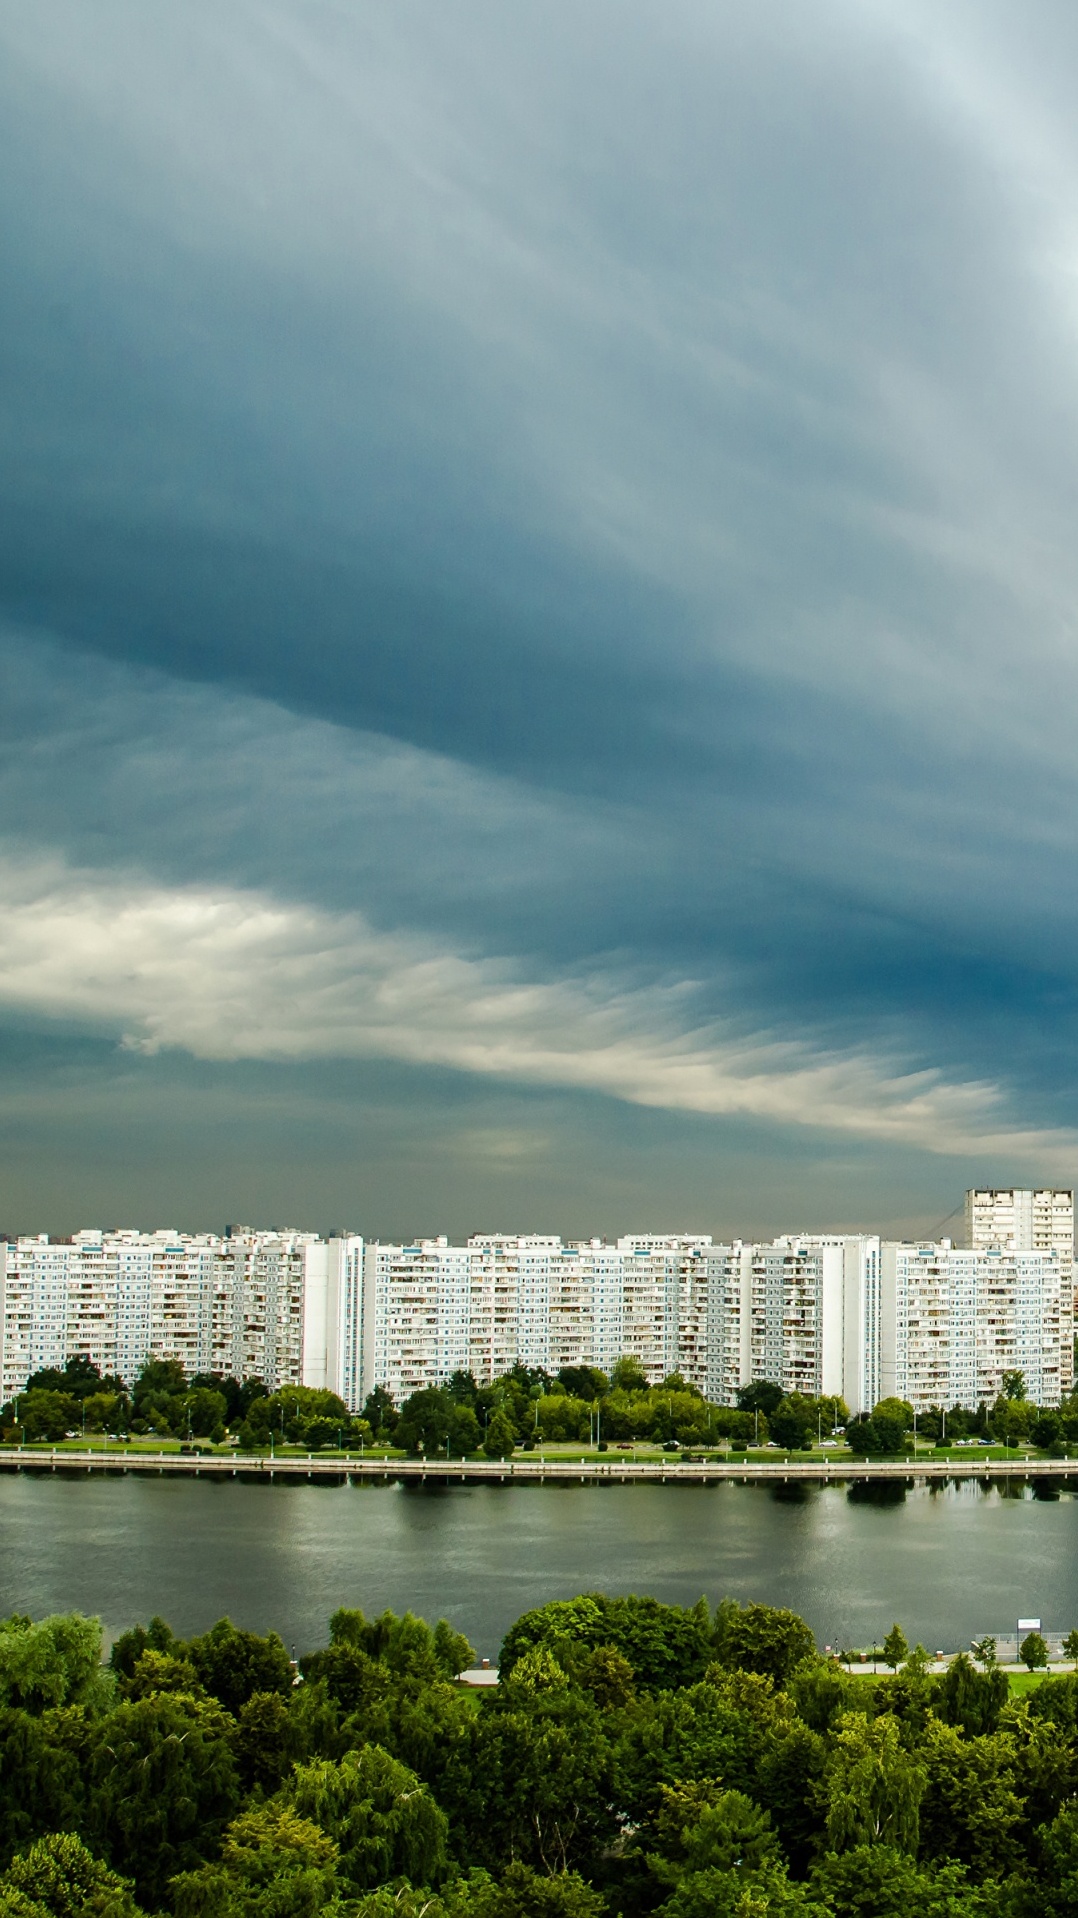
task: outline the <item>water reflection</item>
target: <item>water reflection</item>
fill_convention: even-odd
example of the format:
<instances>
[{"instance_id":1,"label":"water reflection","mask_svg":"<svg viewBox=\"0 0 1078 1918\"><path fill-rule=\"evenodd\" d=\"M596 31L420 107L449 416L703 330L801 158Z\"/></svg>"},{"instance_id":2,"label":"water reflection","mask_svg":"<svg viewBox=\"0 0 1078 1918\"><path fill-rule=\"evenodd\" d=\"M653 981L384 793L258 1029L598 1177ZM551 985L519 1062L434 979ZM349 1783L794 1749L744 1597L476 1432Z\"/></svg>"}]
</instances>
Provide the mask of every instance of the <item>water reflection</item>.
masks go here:
<instances>
[{"instance_id":1,"label":"water reflection","mask_svg":"<svg viewBox=\"0 0 1078 1918\"><path fill-rule=\"evenodd\" d=\"M913 1489L915 1481L911 1479L888 1479L853 1480L849 1485L846 1494L848 1503L881 1507L898 1506L904 1504L908 1492Z\"/></svg>"},{"instance_id":2,"label":"water reflection","mask_svg":"<svg viewBox=\"0 0 1078 1918\"><path fill-rule=\"evenodd\" d=\"M859 1480L847 1486L815 1481L700 1485L329 1484L64 1478L0 1474L0 1614L80 1609L100 1614L111 1631L159 1611L182 1633L200 1630L222 1614L308 1647L324 1641L329 1614L340 1605L415 1610L433 1619L445 1614L485 1656L495 1656L505 1627L530 1605L588 1590L647 1592L682 1603L730 1596L791 1606L807 1618L821 1643L864 1646L898 1618L910 1641L953 1649L984 1633L1002 1635L1017 1616L1041 1616L1047 1630L1068 1630L1078 1615L1078 1500L1030 1482Z\"/></svg>"}]
</instances>

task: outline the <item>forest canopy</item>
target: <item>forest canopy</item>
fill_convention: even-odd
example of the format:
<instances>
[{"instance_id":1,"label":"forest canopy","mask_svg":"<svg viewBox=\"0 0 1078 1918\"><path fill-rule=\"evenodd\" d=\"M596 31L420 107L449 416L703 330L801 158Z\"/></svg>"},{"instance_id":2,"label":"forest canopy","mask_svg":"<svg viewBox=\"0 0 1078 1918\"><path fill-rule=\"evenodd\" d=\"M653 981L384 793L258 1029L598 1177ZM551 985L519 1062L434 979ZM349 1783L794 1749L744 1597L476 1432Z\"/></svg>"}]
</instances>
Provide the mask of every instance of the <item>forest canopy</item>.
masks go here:
<instances>
[{"instance_id":1,"label":"forest canopy","mask_svg":"<svg viewBox=\"0 0 1078 1918\"><path fill-rule=\"evenodd\" d=\"M183 1640L159 1617L118 1637L105 1662L99 1622L76 1615L0 1622L0 1918L449 1918L963 1918L1078 1918L1078 1675L1049 1676L1016 1698L987 1641L938 1672L896 1625L887 1642L888 1676L854 1674L818 1649L795 1613L758 1604L672 1606L651 1598L586 1594L528 1611L505 1635L497 1684L476 1692L456 1682L475 1654L452 1624L341 1607L330 1620L328 1642L293 1664L280 1637L241 1629L226 1620Z\"/></svg>"}]
</instances>

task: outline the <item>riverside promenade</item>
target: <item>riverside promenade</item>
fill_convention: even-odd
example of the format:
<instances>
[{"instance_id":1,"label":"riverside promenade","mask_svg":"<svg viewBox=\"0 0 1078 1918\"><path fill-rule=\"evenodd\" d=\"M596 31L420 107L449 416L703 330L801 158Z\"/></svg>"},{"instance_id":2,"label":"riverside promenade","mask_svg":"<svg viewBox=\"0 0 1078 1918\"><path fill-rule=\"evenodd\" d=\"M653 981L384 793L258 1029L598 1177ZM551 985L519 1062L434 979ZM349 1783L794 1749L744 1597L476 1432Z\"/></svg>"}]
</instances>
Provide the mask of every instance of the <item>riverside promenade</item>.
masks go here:
<instances>
[{"instance_id":1,"label":"riverside promenade","mask_svg":"<svg viewBox=\"0 0 1078 1918\"><path fill-rule=\"evenodd\" d=\"M518 1454L507 1460L438 1460L433 1458L367 1459L341 1456L192 1453L0 1446L0 1471L40 1474L194 1476L254 1479L361 1480L442 1483L608 1483L829 1482L888 1480L1065 1481L1078 1479L1078 1459L937 1459L929 1457L884 1460L779 1458L763 1461L687 1461L673 1457L648 1461L602 1457L573 1460Z\"/></svg>"}]
</instances>

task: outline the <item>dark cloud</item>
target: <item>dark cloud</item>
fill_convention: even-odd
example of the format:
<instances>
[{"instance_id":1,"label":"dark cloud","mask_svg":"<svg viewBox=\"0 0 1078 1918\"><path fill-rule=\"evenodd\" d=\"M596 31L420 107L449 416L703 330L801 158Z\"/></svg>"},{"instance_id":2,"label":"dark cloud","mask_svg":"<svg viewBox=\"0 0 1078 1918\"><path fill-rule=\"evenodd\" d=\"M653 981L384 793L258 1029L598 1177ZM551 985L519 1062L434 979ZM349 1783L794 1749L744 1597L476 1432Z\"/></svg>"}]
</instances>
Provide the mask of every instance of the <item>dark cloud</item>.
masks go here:
<instances>
[{"instance_id":1,"label":"dark cloud","mask_svg":"<svg viewBox=\"0 0 1078 1918\"><path fill-rule=\"evenodd\" d=\"M607 964L639 984L693 978L710 1010L745 1027L999 1081L1027 1126L1072 1124L1075 1051L1075 412L1072 207L1078 164L1068 105L1078 41L1066 9L948 8L765 3L752 9L599 4L575 15L532 5L377 10L198 4L164 15L106 0L88 17L72 0L0 1L4 355L0 535L5 819L23 847L176 885L224 884L422 934L474 955L515 955L546 980Z\"/></svg>"}]
</instances>

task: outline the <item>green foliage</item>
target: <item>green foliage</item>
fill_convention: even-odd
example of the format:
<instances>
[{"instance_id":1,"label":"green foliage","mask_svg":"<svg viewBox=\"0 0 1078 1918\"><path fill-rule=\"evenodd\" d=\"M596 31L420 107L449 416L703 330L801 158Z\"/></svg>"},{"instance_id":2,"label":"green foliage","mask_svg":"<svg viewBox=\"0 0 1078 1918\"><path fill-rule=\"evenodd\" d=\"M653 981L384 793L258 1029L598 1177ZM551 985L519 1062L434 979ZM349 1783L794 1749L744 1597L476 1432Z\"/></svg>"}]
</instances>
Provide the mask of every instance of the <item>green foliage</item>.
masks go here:
<instances>
[{"instance_id":1,"label":"green foliage","mask_svg":"<svg viewBox=\"0 0 1078 1918\"><path fill-rule=\"evenodd\" d=\"M590 1594L571 1600L555 1601L522 1615L505 1635L498 1662L503 1675L510 1675L518 1658L532 1645L544 1643L561 1659L564 1644L592 1649L602 1645L613 1647L627 1661L639 1686L652 1690L690 1683L703 1674L712 1655L707 1607L703 1604L687 1609L636 1596L612 1599L600 1594Z\"/></svg>"},{"instance_id":2,"label":"green foliage","mask_svg":"<svg viewBox=\"0 0 1078 1918\"><path fill-rule=\"evenodd\" d=\"M1048 1665L1048 1648L1047 1643L1040 1631L1032 1631L1023 1639L1019 1648L1020 1655L1023 1661L1031 1671Z\"/></svg>"},{"instance_id":3,"label":"green foliage","mask_svg":"<svg viewBox=\"0 0 1078 1918\"><path fill-rule=\"evenodd\" d=\"M770 1677L778 1683L784 1682L802 1661L816 1656L815 1640L804 1622L793 1611L751 1603L742 1607L734 1601L726 1601L717 1609L714 1628L714 1643L717 1656L722 1663Z\"/></svg>"},{"instance_id":4,"label":"green foliage","mask_svg":"<svg viewBox=\"0 0 1078 1918\"><path fill-rule=\"evenodd\" d=\"M1009 1696L1008 1676L994 1661L987 1664L984 1672L979 1672L966 1654L960 1654L950 1664L938 1682L935 1709L948 1725L960 1727L970 1738L997 1730L1000 1713Z\"/></svg>"},{"instance_id":5,"label":"green foliage","mask_svg":"<svg viewBox=\"0 0 1078 1918\"><path fill-rule=\"evenodd\" d=\"M768 1419L783 1401L784 1396L781 1386L767 1381L755 1381L738 1389L735 1394L739 1408L750 1413L758 1412Z\"/></svg>"},{"instance_id":6,"label":"green foliage","mask_svg":"<svg viewBox=\"0 0 1078 1918\"><path fill-rule=\"evenodd\" d=\"M932 1721L928 1724L920 1753L927 1777L927 1795L920 1814L923 1849L929 1857L955 1860L965 1865L975 1877L1001 1877L1018 1866L1022 1855L1020 1836L1023 1806L1016 1788L1016 1744L1006 1733L966 1738L959 1729Z\"/></svg>"},{"instance_id":7,"label":"green foliage","mask_svg":"<svg viewBox=\"0 0 1078 1918\"><path fill-rule=\"evenodd\" d=\"M325 1759L297 1767L285 1790L294 1811L324 1831L338 1846L340 1875L347 1887L359 1892L400 1876L422 1884L436 1883L446 1870L448 1827L445 1815L414 1773L375 1744L345 1753L337 1763Z\"/></svg>"},{"instance_id":8,"label":"green foliage","mask_svg":"<svg viewBox=\"0 0 1078 1918\"><path fill-rule=\"evenodd\" d=\"M809 1890L821 1899L824 1909L836 1918L988 1918L988 1909L969 1887L961 1866L950 1865L935 1871L920 1870L905 1852L884 1843L854 1847L840 1855L826 1854L813 1869Z\"/></svg>"},{"instance_id":9,"label":"green foliage","mask_svg":"<svg viewBox=\"0 0 1078 1918\"><path fill-rule=\"evenodd\" d=\"M896 1622L890 1629L883 1640L882 1651L884 1660L894 1671L909 1656L908 1642L900 1625Z\"/></svg>"},{"instance_id":10,"label":"green foliage","mask_svg":"<svg viewBox=\"0 0 1078 1918\"><path fill-rule=\"evenodd\" d=\"M287 1805L271 1804L247 1811L231 1822L224 1836L219 1860L172 1879L172 1905L177 1918L311 1918L335 1900L339 1889L336 1869L338 1847L317 1824L301 1817Z\"/></svg>"},{"instance_id":11,"label":"green foliage","mask_svg":"<svg viewBox=\"0 0 1078 1918\"><path fill-rule=\"evenodd\" d=\"M832 1436L837 1427L845 1425L850 1414L843 1399L831 1396L813 1397L795 1393L784 1397L775 1409L767 1414L771 1437L780 1445L792 1449L797 1449L825 1435Z\"/></svg>"},{"instance_id":12,"label":"green foliage","mask_svg":"<svg viewBox=\"0 0 1078 1918\"><path fill-rule=\"evenodd\" d=\"M873 1419L882 1418L892 1421L899 1426L903 1433L912 1432L915 1424L914 1410L911 1403L894 1395L881 1400L874 1406L872 1414Z\"/></svg>"},{"instance_id":13,"label":"green foliage","mask_svg":"<svg viewBox=\"0 0 1078 1918\"><path fill-rule=\"evenodd\" d=\"M57 1390L37 1388L24 1390L0 1415L5 1437L12 1437L26 1443L43 1442L57 1443L65 1437L68 1430L78 1428L81 1417L78 1401L68 1393Z\"/></svg>"},{"instance_id":14,"label":"green foliage","mask_svg":"<svg viewBox=\"0 0 1078 1918\"><path fill-rule=\"evenodd\" d=\"M204 1689L192 1663L186 1658L148 1649L137 1660L131 1674L120 1681L120 1694L126 1699L137 1699L163 1692L177 1692L204 1696Z\"/></svg>"},{"instance_id":15,"label":"green foliage","mask_svg":"<svg viewBox=\"0 0 1078 1918\"><path fill-rule=\"evenodd\" d=\"M84 1815L85 1801L81 1741L71 1738L66 1716L48 1712L36 1717L16 1709L1 1709L0 1714L0 1864L39 1835L79 1827Z\"/></svg>"},{"instance_id":16,"label":"green foliage","mask_svg":"<svg viewBox=\"0 0 1078 1918\"><path fill-rule=\"evenodd\" d=\"M0 1705L15 1706L32 1713L67 1704L103 1707L109 1697L109 1684L101 1669L101 1621L73 1613L50 1616L36 1624L18 1615L0 1623Z\"/></svg>"},{"instance_id":17,"label":"green foliage","mask_svg":"<svg viewBox=\"0 0 1078 1918\"><path fill-rule=\"evenodd\" d=\"M293 1675L287 1650L278 1635L272 1632L262 1636L236 1627L226 1618L219 1621L204 1635L191 1640L183 1649L204 1689L235 1716L254 1693L275 1692L286 1693L291 1690Z\"/></svg>"},{"instance_id":18,"label":"green foliage","mask_svg":"<svg viewBox=\"0 0 1078 1918\"><path fill-rule=\"evenodd\" d=\"M146 1650L166 1653L174 1651L179 1645L166 1621L155 1615L146 1628L138 1624L116 1638L111 1649L109 1662L112 1671L121 1677L131 1677L138 1661Z\"/></svg>"},{"instance_id":19,"label":"green foliage","mask_svg":"<svg viewBox=\"0 0 1078 1918\"><path fill-rule=\"evenodd\" d=\"M10 1892L27 1901L35 1912L48 1914L48 1918L140 1918L130 1883L94 1857L79 1837L70 1831L43 1836L11 1862L0 1884L0 1898Z\"/></svg>"},{"instance_id":20,"label":"green foliage","mask_svg":"<svg viewBox=\"0 0 1078 1918\"><path fill-rule=\"evenodd\" d=\"M281 1639L239 1630L227 1620L185 1643L159 1618L120 1636L103 1671L94 1621L10 1619L0 1630L0 1918L199 1918L752 1918L1078 1918L1078 1677L1053 1676L1014 1701L987 1645L938 1673L921 1645L909 1652L898 1626L887 1637L892 1676L858 1679L817 1654L805 1623L782 1609L725 1602L715 1612L591 1593L525 1613L505 1636L500 1685L476 1695L454 1681L475 1653L450 1623L343 1607L332 1615L328 1645L302 1660L305 1682L296 1687ZM446 1397L451 1415L479 1408L512 1424L569 1394L517 1367L499 1397L462 1374Z\"/></svg>"},{"instance_id":21,"label":"green foliage","mask_svg":"<svg viewBox=\"0 0 1078 1918\"><path fill-rule=\"evenodd\" d=\"M444 1677L453 1678L474 1664L476 1652L464 1635L453 1628L446 1620L442 1619L435 1625L433 1637L434 1656L439 1670Z\"/></svg>"},{"instance_id":22,"label":"green foliage","mask_svg":"<svg viewBox=\"0 0 1078 1918\"><path fill-rule=\"evenodd\" d=\"M907 1436L905 1428L898 1418L876 1411L871 1418L855 1421L848 1427L847 1437L851 1450L867 1457L895 1455L907 1451Z\"/></svg>"},{"instance_id":23,"label":"green foliage","mask_svg":"<svg viewBox=\"0 0 1078 1918\"><path fill-rule=\"evenodd\" d=\"M857 1713L841 1717L829 1760L825 1789L825 1828L828 1847L837 1852L867 1844L884 1844L915 1855L919 1833L919 1812L927 1781L924 1769L901 1744L899 1722L889 1715L871 1721Z\"/></svg>"},{"instance_id":24,"label":"green foliage","mask_svg":"<svg viewBox=\"0 0 1078 1918\"><path fill-rule=\"evenodd\" d=\"M212 1848L221 1829L238 1808L239 1786L230 1740L231 1720L216 1702L163 1694L120 1704L102 1722L91 1756L89 1837L101 1845L107 1857L134 1879L140 1902L155 1909L164 1900L169 1880L178 1872L197 1867L204 1848Z\"/></svg>"},{"instance_id":25,"label":"green foliage","mask_svg":"<svg viewBox=\"0 0 1078 1918\"><path fill-rule=\"evenodd\" d=\"M512 1456L516 1446L516 1435L513 1425L506 1412L499 1408L494 1413L489 1422L483 1439L482 1450L489 1459L506 1459Z\"/></svg>"},{"instance_id":26,"label":"green foliage","mask_svg":"<svg viewBox=\"0 0 1078 1918\"><path fill-rule=\"evenodd\" d=\"M603 1397L610 1390L611 1380L601 1371L590 1366L562 1367L557 1376L558 1382L568 1396L590 1402Z\"/></svg>"},{"instance_id":27,"label":"green foliage","mask_svg":"<svg viewBox=\"0 0 1078 1918\"><path fill-rule=\"evenodd\" d=\"M339 1435L343 1444L353 1440L354 1424L340 1396L328 1390L289 1385L270 1395L263 1395L252 1400L238 1435L244 1449L267 1450L272 1442L315 1450L327 1443L336 1444ZM358 1441L358 1426L354 1432Z\"/></svg>"}]
</instances>

